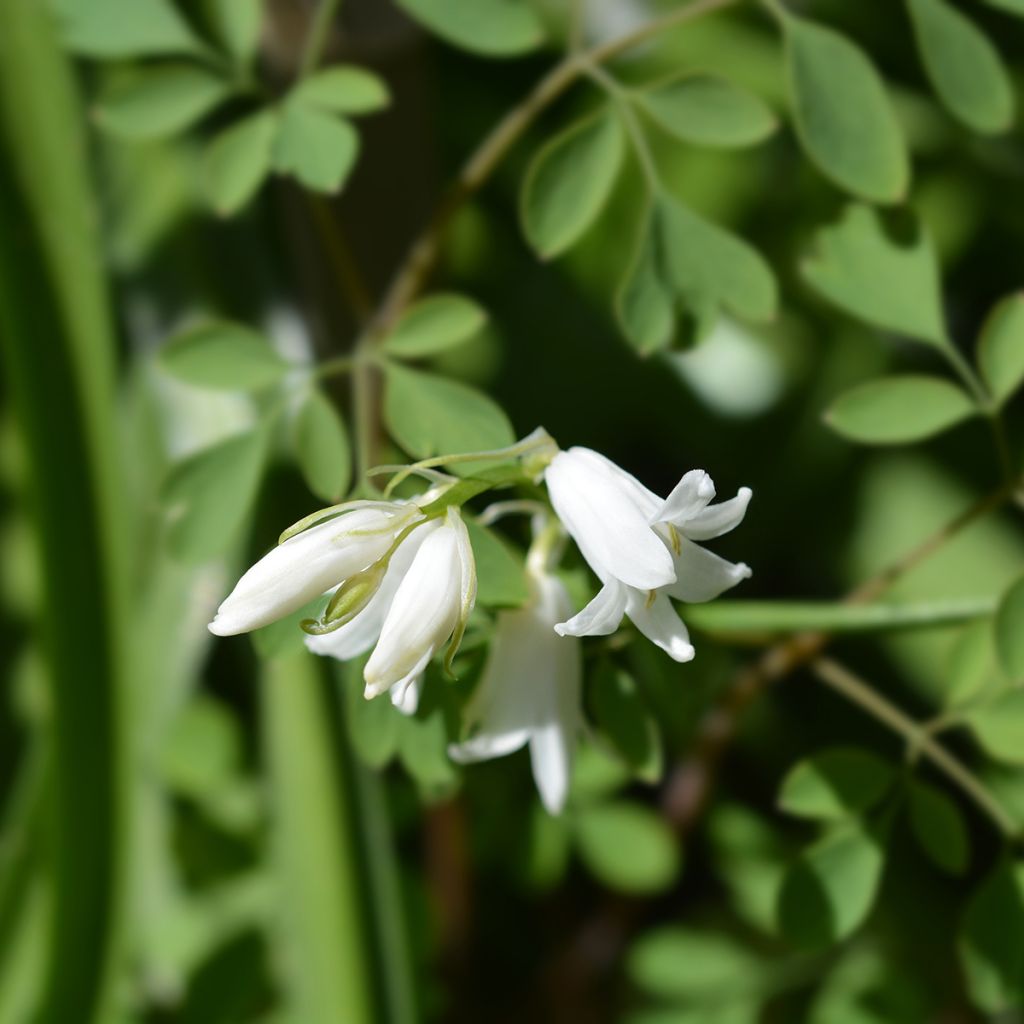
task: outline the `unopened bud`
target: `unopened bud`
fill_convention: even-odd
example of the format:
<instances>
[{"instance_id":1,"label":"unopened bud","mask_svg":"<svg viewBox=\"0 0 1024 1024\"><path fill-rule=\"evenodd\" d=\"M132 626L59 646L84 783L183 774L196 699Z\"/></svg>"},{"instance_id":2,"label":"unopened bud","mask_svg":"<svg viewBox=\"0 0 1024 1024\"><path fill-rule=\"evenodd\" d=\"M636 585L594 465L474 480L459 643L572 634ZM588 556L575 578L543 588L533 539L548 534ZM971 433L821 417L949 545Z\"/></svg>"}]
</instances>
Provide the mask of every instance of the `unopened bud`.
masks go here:
<instances>
[{"instance_id":1,"label":"unopened bud","mask_svg":"<svg viewBox=\"0 0 1024 1024\"><path fill-rule=\"evenodd\" d=\"M364 609L380 587L388 566L389 558L385 557L376 562L368 568L350 577L344 581L331 598L320 620L304 620L301 624L302 630L311 635L321 635L332 632L351 621Z\"/></svg>"}]
</instances>

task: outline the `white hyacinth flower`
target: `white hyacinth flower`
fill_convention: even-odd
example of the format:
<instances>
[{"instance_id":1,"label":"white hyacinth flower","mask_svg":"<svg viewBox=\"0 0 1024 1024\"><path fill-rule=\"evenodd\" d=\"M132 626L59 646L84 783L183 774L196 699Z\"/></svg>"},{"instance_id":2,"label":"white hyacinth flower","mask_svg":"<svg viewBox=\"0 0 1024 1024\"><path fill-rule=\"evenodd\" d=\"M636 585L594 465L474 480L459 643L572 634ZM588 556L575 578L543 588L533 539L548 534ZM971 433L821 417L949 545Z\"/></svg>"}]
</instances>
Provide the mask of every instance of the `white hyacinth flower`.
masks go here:
<instances>
[{"instance_id":1,"label":"white hyacinth flower","mask_svg":"<svg viewBox=\"0 0 1024 1024\"><path fill-rule=\"evenodd\" d=\"M479 684L466 709L469 739L449 747L449 755L461 764L505 756L529 744L532 772L543 803L550 814L559 814L567 798L577 734L581 727L581 658L579 641L561 639L554 631L555 625L571 613L571 604L564 585L532 553L526 568L532 595L525 607L499 613L488 658Z\"/></svg>"},{"instance_id":2,"label":"white hyacinth flower","mask_svg":"<svg viewBox=\"0 0 1024 1024\"><path fill-rule=\"evenodd\" d=\"M688 472L664 500L610 460L587 448L575 447L557 454L544 472L551 503L603 587L583 611L554 627L563 636L607 635L614 632L625 614L643 634L678 662L690 661L695 654L686 627L673 608L670 598L686 602L707 602L752 574L745 563L731 563L695 544L731 531L743 518L752 492L744 486L733 499L711 506L715 491L710 475L700 469Z\"/></svg>"}]
</instances>

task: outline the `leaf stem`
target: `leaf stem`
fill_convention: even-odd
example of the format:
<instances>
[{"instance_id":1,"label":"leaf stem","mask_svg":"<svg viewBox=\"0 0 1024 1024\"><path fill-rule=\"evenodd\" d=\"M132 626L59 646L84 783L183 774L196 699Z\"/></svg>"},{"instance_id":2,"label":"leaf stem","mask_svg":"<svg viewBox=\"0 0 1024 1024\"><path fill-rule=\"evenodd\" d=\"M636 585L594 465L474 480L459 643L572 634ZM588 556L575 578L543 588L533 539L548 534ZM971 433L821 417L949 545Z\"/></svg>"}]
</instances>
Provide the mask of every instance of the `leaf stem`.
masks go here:
<instances>
[{"instance_id":1,"label":"leaf stem","mask_svg":"<svg viewBox=\"0 0 1024 1024\"><path fill-rule=\"evenodd\" d=\"M656 194L662 190L656 164L641 125L622 86L600 66L595 64L587 68L587 74L603 89L607 92L614 107L625 127L645 180L651 193Z\"/></svg>"},{"instance_id":2,"label":"leaf stem","mask_svg":"<svg viewBox=\"0 0 1024 1024\"><path fill-rule=\"evenodd\" d=\"M1008 839L1015 840L1020 835L1020 828L973 773L941 744L920 724L879 693L868 683L831 658L819 657L812 663L812 669L822 682L860 707L866 712L905 738L912 747L926 757L970 798L993 822Z\"/></svg>"},{"instance_id":3,"label":"leaf stem","mask_svg":"<svg viewBox=\"0 0 1024 1024\"><path fill-rule=\"evenodd\" d=\"M296 82L301 82L317 67L327 43L330 26L340 7L341 0L322 0L312 18L300 62Z\"/></svg>"}]
</instances>

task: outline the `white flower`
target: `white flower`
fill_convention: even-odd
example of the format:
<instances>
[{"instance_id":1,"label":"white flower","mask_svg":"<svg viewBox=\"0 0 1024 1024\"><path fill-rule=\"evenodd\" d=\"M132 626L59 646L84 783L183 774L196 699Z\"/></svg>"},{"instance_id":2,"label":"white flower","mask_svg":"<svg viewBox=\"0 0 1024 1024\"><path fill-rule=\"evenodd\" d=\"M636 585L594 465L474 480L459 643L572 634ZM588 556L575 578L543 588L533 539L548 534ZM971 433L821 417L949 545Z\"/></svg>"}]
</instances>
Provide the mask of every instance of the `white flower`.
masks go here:
<instances>
[{"instance_id":1,"label":"white flower","mask_svg":"<svg viewBox=\"0 0 1024 1024\"><path fill-rule=\"evenodd\" d=\"M606 635L615 631L624 615L646 636L680 663L695 656L686 628L673 608L670 598L690 602L709 601L751 574L748 565L728 562L694 543L724 534L741 522L752 494L749 488L741 488L733 499L710 506L716 490L708 473L697 469L686 473L666 499L662 499L611 461L590 449L576 447L556 454L544 474L553 507L603 586L599 593L580 613L555 627L562 636Z\"/></svg>"},{"instance_id":2,"label":"white flower","mask_svg":"<svg viewBox=\"0 0 1024 1024\"><path fill-rule=\"evenodd\" d=\"M288 615L352 576L366 569L385 555L399 533L422 515L418 505L395 502L365 502L346 512L294 535L270 551L244 574L219 608L209 628L212 633L224 636L237 634L260 628Z\"/></svg>"},{"instance_id":3,"label":"white flower","mask_svg":"<svg viewBox=\"0 0 1024 1024\"><path fill-rule=\"evenodd\" d=\"M468 740L448 747L452 759L464 763L504 756L529 744L533 775L544 805L552 815L561 812L568 794L576 736L582 724L580 707L581 665L579 642L558 637L552 627L572 612L569 597L561 581L538 565L528 565L532 593L530 602L521 609L499 613L490 651L481 680L465 712L470 732Z\"/></svg>"}]
</instances>

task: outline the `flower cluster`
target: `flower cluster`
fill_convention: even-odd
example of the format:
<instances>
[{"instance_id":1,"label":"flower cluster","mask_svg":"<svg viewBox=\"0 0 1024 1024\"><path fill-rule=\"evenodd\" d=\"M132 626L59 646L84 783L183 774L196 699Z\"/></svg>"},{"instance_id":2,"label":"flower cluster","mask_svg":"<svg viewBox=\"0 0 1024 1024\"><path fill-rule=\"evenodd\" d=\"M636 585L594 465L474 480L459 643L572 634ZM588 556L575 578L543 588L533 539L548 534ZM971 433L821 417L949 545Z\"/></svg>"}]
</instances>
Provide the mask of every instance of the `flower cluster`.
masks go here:
<instances>
[{"instance_id":1,"label":"flower cluster","mask_svg":"<svg viewBox=\"0 0 1024 1024\"><path fill-rule=\"evenodd\" d=\"M466 709L466 737L448 749L454 760L468 762L502 756L528 745L535 778L546 809L557 814L567 799L575 741L582 727L580 637L611 634L626 615L641 633L679 662L692 660L695 648L671 601L707 602L751 574L745 563L729 563L699 545L734 528L743 518L752 493L744 487L730 500L711 505L716 490L707 472L690 470L664 500L598 452L578 447L553 453L541 471L553 512L601 583L599 593L575 615L566 588L555 572L550 526L539 516L525 571L531 596L523 607L499 612L482 677ZM298 610L320 596L328 598L320 617L303 622L310 651L347 660L371 651L363 672L367 699L389 691L393 702L407 715L416 712L424 669L446 644L448 665L456 653L476 598L476 568L453 477L447 479L410 501L354 501L319 513L286 532L281 543L245 573L209 625L212 632L225 636L259 628Z\"/></svg>"}]
</instances>

